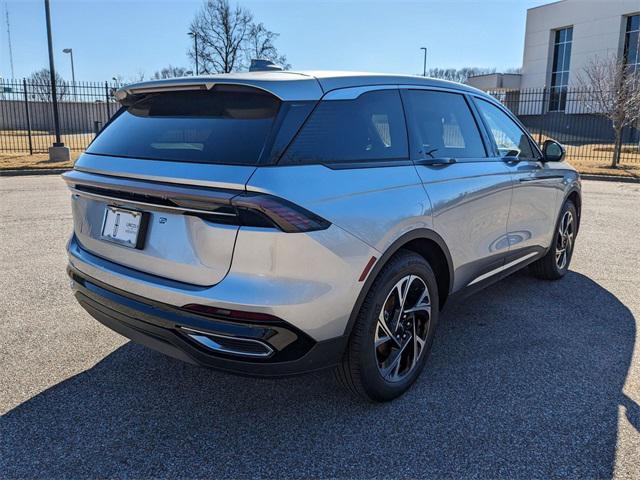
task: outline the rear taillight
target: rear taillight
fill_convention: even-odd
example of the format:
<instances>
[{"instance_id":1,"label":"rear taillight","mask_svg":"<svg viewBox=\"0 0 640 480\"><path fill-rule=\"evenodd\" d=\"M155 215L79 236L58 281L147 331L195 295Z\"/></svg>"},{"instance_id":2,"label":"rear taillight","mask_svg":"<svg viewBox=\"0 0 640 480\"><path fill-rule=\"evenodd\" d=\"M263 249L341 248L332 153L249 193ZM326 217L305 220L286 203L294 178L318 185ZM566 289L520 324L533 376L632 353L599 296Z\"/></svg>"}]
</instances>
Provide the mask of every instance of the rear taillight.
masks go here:
<instances>
[{"instance_id":1,"label":"rear taillight","mask_svg":"<svg viewBox=\"0 0 640 480\"><path fill-rule=\"evenodd\" d=\"M247 222L259 222L260 217L265 217L276 226L285 232L307 232L327 229L331 223L315 214L295 204L283 199L269 195L256 193L247 193L236 196L231 200L231 204L237 208L243 225ZM263 225L247 225L250 226L265 226Z\"/></svg>"}]
</instances>

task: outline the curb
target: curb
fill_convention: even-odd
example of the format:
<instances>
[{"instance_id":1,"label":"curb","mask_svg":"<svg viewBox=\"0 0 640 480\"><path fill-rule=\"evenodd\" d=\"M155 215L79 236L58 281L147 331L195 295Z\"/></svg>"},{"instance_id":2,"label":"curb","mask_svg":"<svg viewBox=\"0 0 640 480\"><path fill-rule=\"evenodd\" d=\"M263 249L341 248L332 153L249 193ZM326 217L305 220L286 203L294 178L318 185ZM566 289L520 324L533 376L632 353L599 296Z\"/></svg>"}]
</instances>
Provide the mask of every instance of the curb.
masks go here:
<instances>
[{"instance_id":1,"label":"curb","mask_svg":"<svg viewBox=\"0 0 640 480\"><path fill-rule=\"evenodd\" d=\"M602 181L614 182L631 183L640 183L640 178L636 177L630 177L607 175L580 174L580 178L583 180Z\"/></svg>"},{"instance_id":2,"label":"curb","mask_svg":"<svg viewBox=\"0 0 640 480\"><path fill-rule=\"evenodd\" d=\"M39 169L24 169L4 170L0 170L0 177L5 176L16 176L39 175L52 175L61 174L68 171L72 169L72 167L67 167L63 168Z\"/></svg>"}]
</instances>

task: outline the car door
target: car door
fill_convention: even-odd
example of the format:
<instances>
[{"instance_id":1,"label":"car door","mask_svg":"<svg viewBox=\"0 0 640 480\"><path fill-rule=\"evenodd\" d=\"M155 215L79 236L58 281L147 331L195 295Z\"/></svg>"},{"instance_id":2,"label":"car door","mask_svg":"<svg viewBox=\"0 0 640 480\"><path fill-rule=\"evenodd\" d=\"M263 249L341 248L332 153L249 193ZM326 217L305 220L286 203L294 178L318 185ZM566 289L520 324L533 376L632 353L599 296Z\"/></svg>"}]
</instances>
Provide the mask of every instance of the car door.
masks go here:
<instances>
[{"instance_id":1,"label":"car door","mask_svg":"<svg viewBox=\"0 0 640 480\"><path fill-rule=\"evenodd\" d=\"M494 144L495 153L501 158L511 174L514 188L508 225L509 261L525 259L543 251L550 245L557 216L557 196L562 185L563 175L542 161L542 155L526 132L503 107L487 100L476 97L475 103Z\"/></svg>"},{"instance_id":2,"label":"car door","mask_svg":"<svg viewBox=\"0 0 640 480\"><path fill-rule=\"evenodd\" d=\"M511 175L508 168L502 160L489 155L490 145L483 128L476 118L465 95L449 91L406 87L401 90L410 134L411 155L432 204L433 227L443 238L449 247L454 267L454 291L476 284L501 271L508 248L506 233L512 186Z\"/></svg>"}]
</instances>

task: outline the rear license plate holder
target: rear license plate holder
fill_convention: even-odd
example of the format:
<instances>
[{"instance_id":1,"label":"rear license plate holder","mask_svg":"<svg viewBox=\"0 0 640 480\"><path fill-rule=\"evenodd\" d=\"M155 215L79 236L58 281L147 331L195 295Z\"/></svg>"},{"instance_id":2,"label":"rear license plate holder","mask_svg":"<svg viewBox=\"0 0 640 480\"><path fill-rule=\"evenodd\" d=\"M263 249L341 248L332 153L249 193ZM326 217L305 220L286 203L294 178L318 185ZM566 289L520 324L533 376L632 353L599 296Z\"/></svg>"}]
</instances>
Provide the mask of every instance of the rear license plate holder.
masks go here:
<instances>
[{"instance_id":1,"label":"rear license plate holder","mask_svg":"<svg viewBox=\"0 0 640 480\"><path fill-rule=\"evenodd\" d=\"M144 212L108 205L106 207L101 232L101 239L130 248L139 249L143 248L146 235L146 231L148 222L148 212Z\"/></svg>"}]
</instances>

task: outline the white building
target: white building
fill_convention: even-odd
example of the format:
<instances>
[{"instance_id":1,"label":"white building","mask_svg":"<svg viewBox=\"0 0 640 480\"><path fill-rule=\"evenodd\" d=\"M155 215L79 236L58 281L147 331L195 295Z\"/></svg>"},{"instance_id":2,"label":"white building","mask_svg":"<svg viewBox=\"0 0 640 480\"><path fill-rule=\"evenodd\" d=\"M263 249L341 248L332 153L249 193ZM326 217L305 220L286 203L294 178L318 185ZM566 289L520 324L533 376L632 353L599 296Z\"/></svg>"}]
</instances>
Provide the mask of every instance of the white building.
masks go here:
<instances>
[{"instance_id":1,"label":"white building","mask_svg":"<svg viewBox=\"0 0 640 480\"><path fill-rule=\"evenodd\" d=\"M590 60L597 57L602 58L614 55L640 71L640 0L562 0L556 2L529 9L527 13L522 71L519 83L515 88L526 89L539 89L548 88L548 111L564 111L566 104L566 90L568 86L575 85L577 78ZM508 89L503 85L497 85L498 77L494 75L492 79L488 76L472 77L467 83L486 90L494 88ZM510 78L509 89L514 88L514 80ZM496 84L491 83L496 78Z\"/></svg>"}]
</instances>

